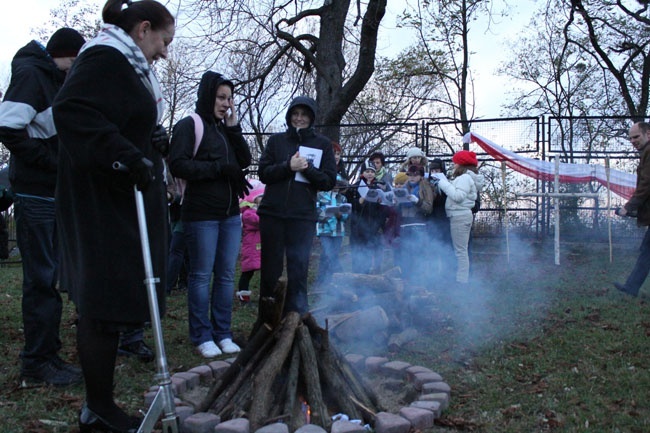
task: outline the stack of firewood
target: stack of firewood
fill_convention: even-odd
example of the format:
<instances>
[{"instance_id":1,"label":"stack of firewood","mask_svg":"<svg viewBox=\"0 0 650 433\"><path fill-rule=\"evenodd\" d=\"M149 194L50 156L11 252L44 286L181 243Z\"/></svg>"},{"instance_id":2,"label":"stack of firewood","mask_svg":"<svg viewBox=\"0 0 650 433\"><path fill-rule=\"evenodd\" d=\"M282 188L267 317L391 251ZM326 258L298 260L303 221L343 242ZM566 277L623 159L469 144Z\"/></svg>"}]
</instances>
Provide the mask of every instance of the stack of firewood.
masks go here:
<instances>
[{"instance_id":1,"label":"stack of firewood","mask_svg":"<svg viewBox=\"0 0 650 433\"><path fill-rule=\"evenodd\" d=\"M377 403L377 398L359 375L349 365L335 347L330 344L328 331L320 326L311 314L301 316L294 312L282 317L283 295L286 289L286 280L280 280L273 297L261 299L259 317L247 344L228 370L209 390L203 400L195 407L196 411L209 411L219 415L223 420L247 416L252 431L272 422L285 422L293 432L306 423L317 424L329 431L333 414L342 413L366 423L372 423L377 412L383 410ZM310 410L305 415L305 407Z\"/></svg>"}]
</instances>

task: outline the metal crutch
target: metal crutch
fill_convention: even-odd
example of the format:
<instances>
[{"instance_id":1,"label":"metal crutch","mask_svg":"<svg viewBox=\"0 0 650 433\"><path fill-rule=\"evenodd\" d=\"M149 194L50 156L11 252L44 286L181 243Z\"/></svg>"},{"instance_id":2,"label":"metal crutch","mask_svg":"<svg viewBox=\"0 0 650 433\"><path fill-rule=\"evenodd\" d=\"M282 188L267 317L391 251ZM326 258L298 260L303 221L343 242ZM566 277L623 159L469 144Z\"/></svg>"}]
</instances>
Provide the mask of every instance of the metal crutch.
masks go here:
<instances>
[{"instance_id":1,"label":"metal crutch","mask_svg":"<svg viewBox=\"0 0 650 433\"><path fill-rule=\"evenodd\" d=\"M152 333L154 338L156 357L157 373L155 377L159 387L157 392L139 428L136 433L148 433L152 432L155 424L162 414L162 433L179 433L179 418L176 413L172 385L165 353L160 315L157 298L156 285L160 280L153 275L153 270L143 197L142 192L134 185L133 189L135 198L145 275L144 281L147 291L151 320ZM128 171L128 167L119 162L113 162L113 168L120 171Z\"/></svg>"}]
</instances>

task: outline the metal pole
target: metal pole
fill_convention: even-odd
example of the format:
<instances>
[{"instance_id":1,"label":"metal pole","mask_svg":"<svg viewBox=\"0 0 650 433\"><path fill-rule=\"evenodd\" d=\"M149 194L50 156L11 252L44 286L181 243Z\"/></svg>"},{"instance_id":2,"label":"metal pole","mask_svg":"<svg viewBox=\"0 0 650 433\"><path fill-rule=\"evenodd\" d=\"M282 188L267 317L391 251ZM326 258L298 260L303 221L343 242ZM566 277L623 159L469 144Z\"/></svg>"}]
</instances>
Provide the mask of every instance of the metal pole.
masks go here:
<instances>
[{"instance_id":1,"label":"metal pole","mask_svg":"<svg viewBox=\"0 0 650 433\"><path fill-rule=\"evenodd\" d=\"M554 198L555 212L555 228L554 239L555 261L555 265L560 265L560 212L559 205L560 201L559 197ZM554 187L555 193L559 193L559 170L560 164L558 156L554 157L555 166Z\"/></svg>"},{"instance_id":2,"label":"metal pole","mask_svg":"<svg viewBox=\"0 0 650 433\"><path fill-rule=\"evenodd\" d=\"M503 188L503 196L504 218L504 222L506 242L506 248L507 262L510 262L509 237L509 225L507 203L507 195L506 172L506 164L504 160L501 163L502 176Z\"/></svg>"},{"instance_id":3,"label":"metal pole","mask_svg":"<svg viewBox=\"0 0 650 433\"><path fill-rule=\"evenodd\" d=\"M179 433L179 419L176 413L170 375L168 369L164 346L156 288L159 279L154 277L146 219L145 209L142 192L134 185L134 191L145 274L145 284L147 291L153 336L155 344L157 372L155 377L159 386L158 392L154 399L139 428L138 433L151 432L161 413L164 415L162 420L163 432L168 433Z\"/></svg>"},{"instance_id":4,"label":"metal pole","mask_svg":"<svg viewBox=\"0 0 650 433\"><path fill-rule=\"evenodd\" d=\"M613 262L613 255L612 232L612 227L611 204L611 200L610 177L610 159L608 155L605 160L605 168L607 184L607 197L608 231L609 253L610 264Z\"/></svg>"}]
</instances>

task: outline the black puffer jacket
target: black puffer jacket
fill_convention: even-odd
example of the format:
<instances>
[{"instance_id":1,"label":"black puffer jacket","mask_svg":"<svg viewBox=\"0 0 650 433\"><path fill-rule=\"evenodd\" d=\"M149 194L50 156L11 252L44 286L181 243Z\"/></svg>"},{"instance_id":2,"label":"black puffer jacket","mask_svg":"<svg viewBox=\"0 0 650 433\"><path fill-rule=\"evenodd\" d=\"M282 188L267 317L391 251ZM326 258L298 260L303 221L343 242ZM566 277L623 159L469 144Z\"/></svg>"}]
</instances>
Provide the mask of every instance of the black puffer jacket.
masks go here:
<instances>
[{"instance_id":1,"label":"black puffer jacket","mask_svg":"<svg viewBox=\"0 0 650 433\"><path fill-rule=\"evenodd\" d=\"M236 190L229 179L222 174L222 167L227 164L234 165L242 169L249 166L252 158L248 145L243 137L241 125L229 126L213 117L217 88L224 84L233 87L232 83L216 72L208 71L203 76L199 85L196 112L200 115L204 125L204 133L195 157L193 156L195 142L194 121L190 116L179 121L174 127L170 152L170 168L173 176L187 180L187 186L184 195L181 220L186 221L201 221L218 219L239 214L239 203Z\"/></svg>"},{"instance_id":2,"label":"black puffer jacket","mask_svg":"<svg viewBox=\"0 0 650 433\"><path fill-rule=\"evenodd\" d=\"M265 192L258 210L258 214L290 219L297 219L308 220L316 222L318 218L316 203L316 196L318 191L329 191L334 187L336 180L336 164L331 140L324 136L316 133L313 127L313 120L316 116L316 105L313 99L306 97L297 97L291 103L287 111L286 118L288 128L285 133L276 134L270 137L261 157L259 165L259 178L266 185ZM301 173L309 182L302 182L295 180L296 173L291 170L290 163L291 158L301 146L319 149L323 152L319 169L311 165ZM298 105L307 107L312 113L312 124L307 129L299 130L291 126L290 111Z\"/></svg>"},{"instance_id":3,"label":"black puffer jacket","mask_svg":"<svg viewBox=\"0 0 650 433\"><path fill-rule=\"evenodd\" d=\"M58 141L50 107L65 78L65 72L58 69L55 63L42 46L37 41L32 41L17 52L12 61L12 72L11 81L0 109L0 140L11 152L9 176L14 192L54 198L58 149Z\"/></svg>"}]
</instances>

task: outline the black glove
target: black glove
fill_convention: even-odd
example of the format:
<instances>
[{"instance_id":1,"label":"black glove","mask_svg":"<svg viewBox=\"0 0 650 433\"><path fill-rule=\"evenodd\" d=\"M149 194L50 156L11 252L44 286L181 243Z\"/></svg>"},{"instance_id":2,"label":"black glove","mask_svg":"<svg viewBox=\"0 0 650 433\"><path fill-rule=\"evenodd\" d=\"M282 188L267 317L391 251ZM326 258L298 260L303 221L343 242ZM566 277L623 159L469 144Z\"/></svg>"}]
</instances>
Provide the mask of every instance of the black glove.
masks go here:
<instances>
[{"instance_id":1,"label":"black glove","mask_svg":"<svg viewBox=\"0 0 650 433\"><path fill-rule=\"evenodd\" d=\"M235 182L239 182L243 175L241 169L237 166L233 164L225 164L221 166L221 175L227 179Z\"/></svg>"},{"instance_id":2,"label":"black glove","mask_svg":"<svg viewBox=\"0 0 650 433\"><path fill-rule=\"evenodd\" d=\"M246 172L242 173L242 178L238 188L237 194L240 199L244 199L246 195L248 195L250 191L254 188L246 178L245 175L246 175L248 171L244 171Z\"/></svg>"},{"instance_id":3,"label":"black glove","mask_svg":"<svg viewBox=\"0 0 650 433\"><path fill-rule=\"evenodd\" d=\"M129 176L132 183L137 186L140 191L144 191L150 182L155 179L153 172L153 162L144 157L127 165L129 169Z\"/></svg>"},{"instance_id":4,"label":"black glove","mask_svg":"<svg viewBox=\"0 0 650 433\"><path fill-rule=\"evenodd\" d=\"M169 145L170 139L166 129L163 125L158 125L154 131L151 138L151 142L153 147L157 150L165 157L169 154Z\"/></svg>"}]
</instances>

